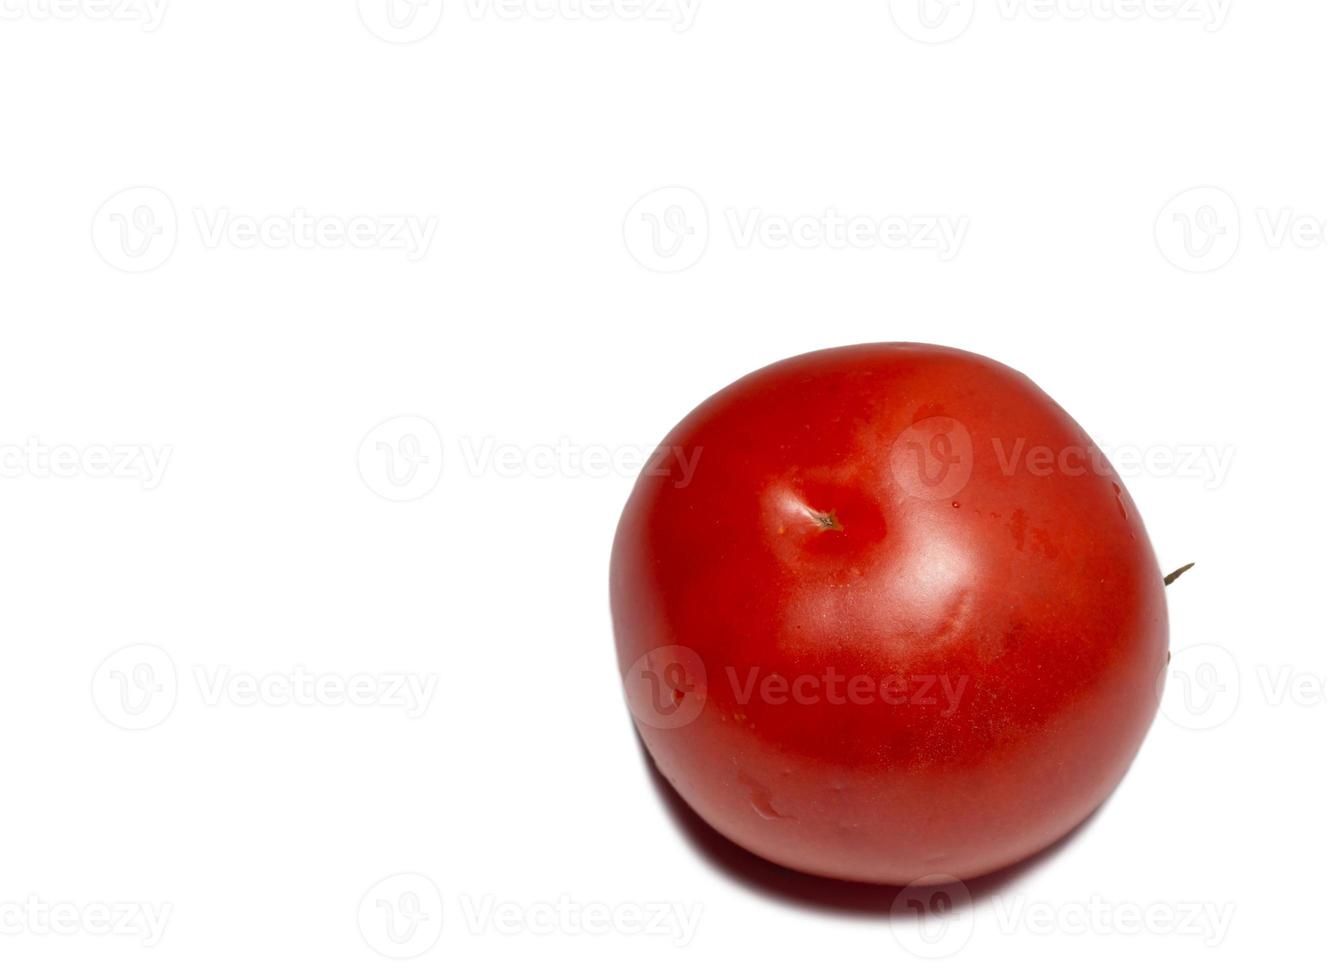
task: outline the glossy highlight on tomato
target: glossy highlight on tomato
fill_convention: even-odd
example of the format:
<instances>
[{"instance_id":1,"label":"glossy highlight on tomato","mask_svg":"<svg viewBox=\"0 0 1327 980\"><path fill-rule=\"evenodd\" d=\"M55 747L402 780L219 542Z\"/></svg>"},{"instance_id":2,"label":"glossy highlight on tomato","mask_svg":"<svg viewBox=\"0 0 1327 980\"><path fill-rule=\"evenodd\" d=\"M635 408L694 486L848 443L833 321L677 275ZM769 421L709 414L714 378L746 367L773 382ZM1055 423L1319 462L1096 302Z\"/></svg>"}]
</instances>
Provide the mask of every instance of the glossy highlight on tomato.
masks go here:
<instances>
[{"instance_id":1,"label":"glossy highlight on tomato","mask_svg":"<svg viewBox=\"0 0 1327 980\"><path fill-rule=\"evenodd\" d=\"M611 604L619 667L636 728L659 770L704 820L738 845L786 867L839 879L899 885L938 873L966 879L1007 866L1048 846L1084 820L1122 779L1156 712L1169 641L1163 579L1136 506L1110 464L1075 421L1025 376L993 360L950 348L897 342L825 350L779 362L739 380L694 409L665 440L656 460L692 460L693 467L652 466L639 478L620 520L611 560Z\"/></svg>"}]
</instances>

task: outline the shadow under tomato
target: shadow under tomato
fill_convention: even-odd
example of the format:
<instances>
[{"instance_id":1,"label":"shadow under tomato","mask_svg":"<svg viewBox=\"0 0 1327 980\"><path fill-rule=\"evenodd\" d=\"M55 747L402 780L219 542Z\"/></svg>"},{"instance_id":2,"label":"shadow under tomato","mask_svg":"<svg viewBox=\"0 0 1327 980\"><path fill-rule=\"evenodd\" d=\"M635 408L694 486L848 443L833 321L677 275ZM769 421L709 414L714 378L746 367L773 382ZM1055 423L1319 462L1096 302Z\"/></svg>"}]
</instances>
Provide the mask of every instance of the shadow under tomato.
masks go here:
<instances>
[{"instance_id":1,"label":"shadow under tomato","mask_svg":"<svg viewBox=\"0 0 1327 980\"><path fill-rule=\"evenodd\" d=\"M829 879L787 869L766 860L738 846L709 826L685 801L659 771L637 734L637 743L653 787L675 825L695 851L713 868L732 880L765 898L829 914L869 917L888 917L892 912L894 901L903 890L900 886L873 885ZM963 883L967 890L967 905L1008 888L1066 848L1101 812L1104 802L1070 832L1048 847L1016 864Z\"/></svg>"}]
</instances>

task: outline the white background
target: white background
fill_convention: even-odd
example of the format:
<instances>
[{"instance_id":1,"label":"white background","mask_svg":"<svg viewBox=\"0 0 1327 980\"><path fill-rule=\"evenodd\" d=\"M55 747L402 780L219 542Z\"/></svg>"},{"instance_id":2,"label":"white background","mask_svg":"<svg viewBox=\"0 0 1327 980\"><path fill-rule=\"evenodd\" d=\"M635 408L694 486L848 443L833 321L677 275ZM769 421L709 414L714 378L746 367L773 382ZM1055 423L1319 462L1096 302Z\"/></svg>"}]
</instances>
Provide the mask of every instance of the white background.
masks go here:
<instances>
[{"instance_id":1,"label":"white background","mask_svg":"<svg viewBox=\"0 0 1327 980\"><path fill-rule=\"evenodd\" d=\"M934 3L928 29L914 0L700 0L699 8L547 0L516 8L456 0L389 22L379 1L183 3L4 0L1 22L0 605L4 619L0 722L7 764L0 885L0 970L12 977L491 976L557 970L595 977L971 974L1267 973L1321 960L1323 660L1306 616L1320 602L1324 164L1321 3L1097 3ZM644 767L619 691L607 611L608 544L640 456L700 399L749 370L807 349L874 340L923 340L974 349L1025 370L1115 453L1165 566L1200 564L1171 594L1177 675L1133 771L1095 820L1046 858L973 890L972 904L927 943L882 893L796 880L687 831ZM933 248L938 227L963 229L956 248Z\"/></svg>"}]
</instances>

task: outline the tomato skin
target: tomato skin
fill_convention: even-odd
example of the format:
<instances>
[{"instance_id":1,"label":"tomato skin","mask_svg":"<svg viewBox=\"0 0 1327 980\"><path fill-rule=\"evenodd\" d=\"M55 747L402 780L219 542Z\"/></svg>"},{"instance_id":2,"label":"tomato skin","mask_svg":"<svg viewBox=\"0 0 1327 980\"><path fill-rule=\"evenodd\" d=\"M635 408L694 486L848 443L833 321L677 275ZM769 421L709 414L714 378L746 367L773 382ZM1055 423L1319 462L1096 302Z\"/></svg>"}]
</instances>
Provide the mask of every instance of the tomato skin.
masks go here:
<instances>
[{"instance_id":1,"label":"tomato skin","mask_svg":"<svg viewBox=\"0 0 1327 980\"><path fill-rule=\"evenodd\" d=\"M919 344L873 344L818 352L782 361L741 379L697 407L664 441L669 454L640 477L621 518L611 557L611 602L619 665L639 734L661 772L708 823L740 846L789 868L845 880L901 885L934 873L970 878L1017 862L1056 841L1089 815L1122 779L1154 716L1167 655L1168 625L1162 577L1142 521L1122 482L1079 426L1028 378L994 361L964 351Z\"/></svg>"}]
</instances>

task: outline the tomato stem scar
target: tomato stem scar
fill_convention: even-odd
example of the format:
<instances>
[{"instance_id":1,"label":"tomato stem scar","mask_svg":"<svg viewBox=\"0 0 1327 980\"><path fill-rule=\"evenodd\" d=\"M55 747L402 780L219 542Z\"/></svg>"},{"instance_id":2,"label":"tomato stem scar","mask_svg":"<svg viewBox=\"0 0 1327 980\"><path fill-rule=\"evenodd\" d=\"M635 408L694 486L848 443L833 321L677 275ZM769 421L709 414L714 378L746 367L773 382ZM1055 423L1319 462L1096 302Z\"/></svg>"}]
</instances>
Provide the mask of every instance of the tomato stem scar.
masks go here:
<instances>
[{"instance_id":1,"label":"tomato stem scar","mask_svg":"<svg viewBox=\"0 0 1327 980\"><path fill-rule=\"evenodd\" d=\"M808 508L807 511L808 515L819 524L822 530L844 531L843 527L839 522L835 511L831 511L827 513L813 510Z\"/></svg>"}]
</instances>

